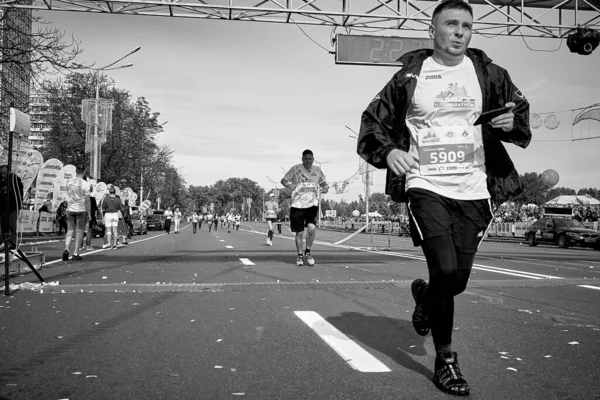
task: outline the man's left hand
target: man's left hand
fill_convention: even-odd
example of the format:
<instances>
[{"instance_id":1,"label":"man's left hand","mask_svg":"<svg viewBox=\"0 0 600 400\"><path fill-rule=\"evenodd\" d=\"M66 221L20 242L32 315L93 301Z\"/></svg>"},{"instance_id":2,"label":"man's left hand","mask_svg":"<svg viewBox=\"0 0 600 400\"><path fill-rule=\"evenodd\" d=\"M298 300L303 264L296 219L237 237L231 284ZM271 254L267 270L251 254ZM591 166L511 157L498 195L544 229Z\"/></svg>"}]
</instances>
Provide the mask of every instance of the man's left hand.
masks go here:
<instances>
[{"instance_id":1,"label":"man's left hand","mask_svg":"<svg viewBox=\"0 0 600 400\"><path fill-rule=\"evenodd\" d=\"M494 128L498 128L503 130L504 132L508 132L512 130L514 126L514 117L513 108L517 105L513 102L508 102L505 106L511 108L508 112L498 116L494 118L490 121L490 125Z\"/></svg>"}]
</instances>

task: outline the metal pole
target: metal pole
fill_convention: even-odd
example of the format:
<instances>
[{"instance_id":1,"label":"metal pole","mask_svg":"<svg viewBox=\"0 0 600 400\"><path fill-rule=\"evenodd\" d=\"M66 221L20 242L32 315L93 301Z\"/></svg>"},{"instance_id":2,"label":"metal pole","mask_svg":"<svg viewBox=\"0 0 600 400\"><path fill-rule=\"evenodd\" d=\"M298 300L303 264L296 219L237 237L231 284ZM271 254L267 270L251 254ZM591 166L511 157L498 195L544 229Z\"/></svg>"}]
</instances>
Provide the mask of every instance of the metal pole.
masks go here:
<instances>
[{"instance_id":1,"label":"metal pole","mask_svg":"<svg viewBox=\"0 0 600 400\"><path fill-rule=\"evenodd\" d=\"M92 154L91 161L90 165L91 173L98 182L100 178L99 173L98 163L99 159L99 142L98 138L99 130L99 92L100 86L99 71L96 71L96 85L95 108L95 116L94 133L94 137L92 141Z\"/></svg>"},{"instance_id":2,"label":"metal pole","mask_svg":"<svg viewBox=\"0 0 600 400\"><path fill-rule=\"evenodd\" d=\"M9 223L10 213L10 185L11 181L10 176L12 164L13 133L9 130L8 147L8 159L6 185L7 185L5 198L6 204L4 211L3 209L4 216L2 223L3 238L5 258L5 295L10 296L9 280L10 260L10 227Z\"/></svg>"}]
</instances>

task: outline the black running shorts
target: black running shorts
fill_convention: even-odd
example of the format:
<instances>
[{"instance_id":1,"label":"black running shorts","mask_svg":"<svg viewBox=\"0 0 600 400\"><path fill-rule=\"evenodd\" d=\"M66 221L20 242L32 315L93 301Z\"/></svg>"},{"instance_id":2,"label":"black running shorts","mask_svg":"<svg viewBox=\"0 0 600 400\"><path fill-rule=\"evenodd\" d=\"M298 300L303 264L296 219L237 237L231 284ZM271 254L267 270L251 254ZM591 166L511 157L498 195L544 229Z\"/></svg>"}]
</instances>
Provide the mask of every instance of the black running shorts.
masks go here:
<instances>
[{"instance_id":1,"label":"black running shorts","mask_svg":"<svg viewBox=\"0 0 600 400\"><path fill-rule=\"evenodd\" d=\"M493 218L490 199L472 200L458 200L445 197L424 189L409 189L407 193L409 200L408 206L411 235L415 246L419 246L422 242L435 237L447 235L452 237L456 248L462 252L474 254L488 229Z\"/></svg>"},{"instance_id":2,"label":"black running shorts","mask_svg":"<svg viewBox=\"0 0 600 400\"><path fill-rule=\"evenodd\" d=\"M318 212L318 207L316 206L306 208L290 208L290 221L291 231L295 233L304 231L304 228L311 224L315 225Z\"/></svg>"}]
</instances>

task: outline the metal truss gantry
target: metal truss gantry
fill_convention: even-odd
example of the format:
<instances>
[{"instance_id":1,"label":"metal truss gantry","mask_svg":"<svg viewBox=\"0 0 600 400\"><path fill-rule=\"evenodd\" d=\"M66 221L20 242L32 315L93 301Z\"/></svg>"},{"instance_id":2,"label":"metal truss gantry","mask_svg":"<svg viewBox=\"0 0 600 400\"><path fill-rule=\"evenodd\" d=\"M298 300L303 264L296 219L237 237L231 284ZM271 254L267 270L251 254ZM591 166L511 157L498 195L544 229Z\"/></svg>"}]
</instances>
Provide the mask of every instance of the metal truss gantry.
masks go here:
<instances>
[{"instance_id":1,"label":"metal truss gantry","mask_svg":"<svg viewBox=\"0 0 600 400\"><path fill-rule=\"evenodd\" d=\"M0 7L13 7L43 10L171 17L256 22L285 23L339 27L349 32L355 30L370 32L387 30L426 31L433 11L439 1L383 0L193 0L189 1L171 0L114 0L110 1L88 0L0 0ZM475 33L491 35L563 38L580 25L594 29L600 29L600 0L471 0L475 13Z\"/></svg>"}]
</instances>

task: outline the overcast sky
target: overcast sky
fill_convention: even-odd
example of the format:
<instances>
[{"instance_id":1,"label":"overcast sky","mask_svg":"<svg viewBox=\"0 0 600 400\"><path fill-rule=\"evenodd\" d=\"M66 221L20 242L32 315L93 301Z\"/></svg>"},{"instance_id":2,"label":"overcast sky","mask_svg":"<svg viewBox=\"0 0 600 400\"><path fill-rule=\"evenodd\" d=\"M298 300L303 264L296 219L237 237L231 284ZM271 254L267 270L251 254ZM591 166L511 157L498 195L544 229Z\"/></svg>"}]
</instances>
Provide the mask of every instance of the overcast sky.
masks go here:
<instances>
[{"instance_id":1,"label":"overcast sky","mask_svg":"<svg viewBox=\"0 0 600 400\"><path fill-rule=\"evenodd\" d=\"M329 181L342 181L352 176L358 168L355 140L345 125L358 132L362 112L374 96L390 79L397 67L335 65L333 56L312 42L295 25L59 12L43 12L44 16L56 26L80 41L85 51L81 59L101 66L110 63L140 45L142 49L127 59L134 67L108 72L118 87L130 91L134 97L145 97L154 111L161 112L160 122L168 121L159 141L175 150L174 162L190 185L212 185L218 180L232 177L249 178L268 190L278 185L286 170L300 161L303 149L312 149ZM512 37L485 38L475 34L470 46L483 49L495 62L508 70L516 84L530 101L532 114L565 111L556 114L560 121L558 128L551 130L544 127L534 130L534 140L525 151L512 145L507 146L519 172L541 172L552 167L560 174L559 185L576 189L584 187L600 187L599 159L600 139L572 141L571 110L600 102L600 48L588 57L570 53L565 43L555 40ZM303 26L304 30L318 43L330 50L330 28ZM600 136L600 124L596 121L586 121L574 129L576 137ZM365 189L359 180L349 186L349 192L337 196L331 190L328 199L353 201ZM376 172L372 192L384 192L385 172Z\"/></svg>"}]
</instances>

